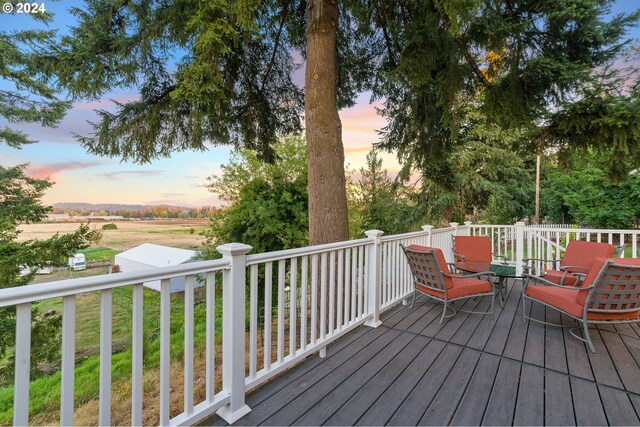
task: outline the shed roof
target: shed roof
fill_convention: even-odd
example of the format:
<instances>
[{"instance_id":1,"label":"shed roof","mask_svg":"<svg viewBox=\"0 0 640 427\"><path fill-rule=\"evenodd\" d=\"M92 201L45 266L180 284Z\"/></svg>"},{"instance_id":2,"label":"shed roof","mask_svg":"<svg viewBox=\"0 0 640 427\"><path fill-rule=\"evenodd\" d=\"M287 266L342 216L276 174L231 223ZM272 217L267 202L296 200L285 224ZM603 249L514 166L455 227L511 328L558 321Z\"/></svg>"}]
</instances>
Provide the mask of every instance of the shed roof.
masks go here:
<instances>
[{"instance_id":1,"label":"shed roof","mask_svg":"<svg viewBox=\"0 0 640 427\"><path fill-rule=\"evenodd\" d=\"M196 255L195 251L171 247L148 243L143 244L118 254L116 257L123 258L146 264L151 266L158 267L173 265L178 265L186 262L190 260Z\"/></svg>"}]
</instances>

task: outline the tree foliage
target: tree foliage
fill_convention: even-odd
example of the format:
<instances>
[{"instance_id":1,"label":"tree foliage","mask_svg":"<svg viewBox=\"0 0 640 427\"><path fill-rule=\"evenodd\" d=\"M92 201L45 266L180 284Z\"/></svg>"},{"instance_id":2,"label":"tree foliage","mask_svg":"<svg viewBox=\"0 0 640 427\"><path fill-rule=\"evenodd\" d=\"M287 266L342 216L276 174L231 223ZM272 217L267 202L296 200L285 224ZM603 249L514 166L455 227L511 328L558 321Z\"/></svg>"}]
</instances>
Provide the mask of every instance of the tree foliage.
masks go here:
<instances>
[{"instance_id":1,"label":"tree foliage","mask_svg":"<svg viewBox=\"0 0 640 427\"><path fill-rule=\"evenodd\" d=\"M632 172L627 179L618 182L611 180L607 174L610 167L609 163L611 156L590 150L573 156L561 166L552 156L550 160L551 164L545 167L541 191L541 215L549 221L560 223L576 223L595 228L622 229L637 228L640 224L640 177L636 172ZM568 161L570 170L565 169Z\"/></svg>"},{"instance_id":2,"label":"tree foliage","mask_svg":"<svg viewBox=\"0 0 640 427\"><path fill-rule=\"evenodd\" d=\"M0 289L26 285L31 282L38 268L66 262L66 258L86 246L93 236L87 225L81 226L76 232L62 235L57 234L47 240L37 240L17 241L20 234L19 225L37 222L43 219L48 208L41 205L41 199L45 191L53 184L48 181L31 178L24 174L24 165L7 168L0 166ZM57 334L61 318L58 313L44 318L33 308L31 367L35 374L39 363L46 361L55 361L59 350ZM4 356L9 348L13 346L15 338L15 307L0 308L0 356ZM30 267L30 273L24 276L19 275L24 266ZM12 371L10 367L0 375L10 375Z\"/></svg>"},{"instance_id":3,"label":"tree foliage","mask_svg":"<svg viewBox=\"0 0 640 427\"><path fill-rule=\"evenodd\" d=\"M295 136L285 138L273 146L278 160L271 164L260 161L254 152L247 150L235 152L228 164L221 166L221 174L210 176L207 187L231 205L217 213L212 217L210 227L205 233L207 241L204 257L212 257L216 255L215 246L225 243L239 242L251 245L256 253L306 246L308 242L308 232L306 156L306 146L303 138Z\"/></svg>"},{"instance_id":4,"label":"tree foliage","mask_svg":"<svg viewBox=\"0 0 640 427\"><path fill-rule=\"evenodd\" d=\"M564 0L560 1L531 1L395 2L387 8L383 35L386 54L374 88L375 96L386 99L382 114L389 119L380 148L397 151L408 175L409 168L417 167L427 178L437 179L449 187L453 186L451 164L442 161L459 143L465 120L464 108L469 99L478 100L484 115L504 128L530 129L529 148L535 150L541 142L548 147L611 147L613 156L622 157L638 148L640 129L637 118L637 92L622 94L619 70L610 66L625 48L625 31L638 20L638 13L608 17L611 0Z\"/></svg>"},{"instance_id":5,"label":"tree foliage","mask_svg":"<svg viewBox=\"0 0 640 427\"><path fill-rule=\"evenodd\" d=\"M437 225L470 220L477 222L502 223L511 223L531 214L533 204L534 180L531 172L534 168L535 158L532 153L518 148L525 140L526 136L522 131L512 130L508 131L493 123L480 112L471 108L467 108L465 122L460 132L458 144L446 159L442 159L439 163L448 174L446 181L439 177L423 176L418 196L420 209L428 222Z\"/></svg>"},{"instance_id":6,"label":"tree foliage","mask_svg":"<svg viewBox=\"0 0 640 427\"><path fill-rule=\"evenodd\" d=\"M69 102L58 99L52 80L43 73L40 66L39 56L44 52L52 48L55 42L55 31L33 30L9 31L0 29L0 78L4 84L0 92L0 117L12 126L0 127L0 142L14 148L19 148L23 145L36 142L25 133L14 126L15 123L38 123L43 126L53 127L62 119L70 106ZM47 22L52 18L46 14L38 13L31 16L40 21Z\"/></svg>"},{"instance_id":7,"label":"tree foliage","mask_svg":"<svg viewBox=\"0 0 640 427\"><path fill-rule=\"evenodd\" d=\"M414 199L415 189L391 178L387 170L383 169L382 162L376 151L372 151L366 156L367 166L360 169L360 176L358 180L352 183L349 198L353 207L350 212L350 216L357 218L357 222L351 220L351 235L356 238L362 236L364 231L372 229L382 230L387 234L395 234L410 231L419 221L424 215L416 212L416 204Z\"/></svg>"}]
</instances>

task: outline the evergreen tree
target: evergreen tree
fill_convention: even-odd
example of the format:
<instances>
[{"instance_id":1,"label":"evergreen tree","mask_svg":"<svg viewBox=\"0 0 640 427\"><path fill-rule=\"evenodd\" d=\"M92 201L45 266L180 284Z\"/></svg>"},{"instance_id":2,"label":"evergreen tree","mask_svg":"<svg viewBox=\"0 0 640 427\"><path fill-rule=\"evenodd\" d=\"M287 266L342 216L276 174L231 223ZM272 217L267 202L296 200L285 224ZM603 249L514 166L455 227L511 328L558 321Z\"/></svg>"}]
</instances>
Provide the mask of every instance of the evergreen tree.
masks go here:
<instances>
[{"instance_id":1,"label":"evergreen tree","mask_svg":"<svg viewBox=\"0 0 640 427\"><path fill-rule=\"evenodd\" d=\"M416 166L427 177L452 185L452 164L443 160L455 146L465 117L459 113L467 99L481 99L485 114L504 127L544 127L548 136L534 139L572 146L588 140L575 134L580 121L571 111L601 102L590 126L601 130L589 144L611 145L612 134L628 136L617 152L624 152L637 145L638 124L614 106L633 106L634 98L589 95L596 82L593 72L610 63L622 51L624 31L637 20L638 14L606 17L612 0L510 1L472 0L457 2L442 1L346 0L244 0L151 2L142 0L85 0L85 8L72 8L79 22L43 62L75 97L99 98L115 87L135 88L140 94L140 99L119 105L115 113L101 111L94 135L79 139L93 153L146 162L177 150L205 149L205 142L257 149L263 158L274 160L273 144L281 134L299 130L303 101L302 91L294 85L290 75L297 68L292 54L299 51L306 60L304 107L308 151L310 240L311 244L347 239L347 212L341 127L338 109L352 104L358 91L372 90L375 98L386 99L382 113L389 121L381 148L397 151L405 167L404 177Z\"/></svg>"},{"instance_id":2,"label":"evergreen tree","mask_svg":"<svg viewBox=\"0 0 640 427\"><path fill-rule=\"evenodd\" d=\"M54 31L33 30L9 31L0 29L0 78L3 82L4 89L0 89L0 117L9 124L20 123L37 123L49 127L55 126L64 116L70 106L69 102L59 100L52 86L52 81L42 73L39 61L40 55L52 48L55 41L55 35ZM5 144L14 148L19 148L23 145L36 142L22 131L12 126L6 125L0 129L0 144ZM36 19L42 22L49 22L52 16L42 13L31 15Z\"/></svg>"},{"instance_id":3,"label":"evergreen tree","mask_svg":"<svg viewBox=\"0 0 640 427\"><path fill-rule=\"evenodd\" d=\"M53 184L49 181L28 177L24 171L26 164L10 167L0 166L0 289L26 285L30 283L39 267L66 262L66 257L85 247L93 236L87 226L82 226L74 233L55 236L46 240L19 241L19 225L41 221L50 207L42 206L41 199L47 189ZM38 30L12 31L0 30L0 78L5 89L0 89L0 117L9 124L0 129L0 143L19 150L23 145L36 142L14 125L22 123L38 123L43 126L52 127L58 124L70 106L69 102L58 99L51 80L42 71L40 58L43 53L52 49L55 41L54 32ZM57 334L61 319L59 313L42 318L35 306L32 310L33 321L32 326L31 366L34 375L39 364L43 362L57 362L59 350ZM15 307L0 308L0 357L4 357L15 341ZM0 379L5 380L12 377L13 368L12 364L0 372ZM35 19L48 23L52 17L45 13L32 14ZM28 267L28 274L20 275Z\"/></svg>"}]
</instances>

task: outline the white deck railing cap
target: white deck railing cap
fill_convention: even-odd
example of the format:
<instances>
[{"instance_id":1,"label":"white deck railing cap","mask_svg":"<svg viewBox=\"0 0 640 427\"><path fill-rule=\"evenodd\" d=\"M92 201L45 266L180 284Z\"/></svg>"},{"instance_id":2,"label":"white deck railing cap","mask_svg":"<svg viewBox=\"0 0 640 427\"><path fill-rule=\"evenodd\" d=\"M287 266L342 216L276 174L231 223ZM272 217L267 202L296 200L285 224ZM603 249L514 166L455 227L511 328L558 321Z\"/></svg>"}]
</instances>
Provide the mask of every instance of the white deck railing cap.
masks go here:
<instances>
[{"instance_id":1,"label":"white deck railing cap","mask_svg":"<svg viewBox=\"0 0 640 427\"><path fill-rule=\"evenodd\" d=\"M241 243L229 243L225 244L215 247L221 254L226 255L234 256L247 254L254 247Z\"/></svg>"}]
</instances>

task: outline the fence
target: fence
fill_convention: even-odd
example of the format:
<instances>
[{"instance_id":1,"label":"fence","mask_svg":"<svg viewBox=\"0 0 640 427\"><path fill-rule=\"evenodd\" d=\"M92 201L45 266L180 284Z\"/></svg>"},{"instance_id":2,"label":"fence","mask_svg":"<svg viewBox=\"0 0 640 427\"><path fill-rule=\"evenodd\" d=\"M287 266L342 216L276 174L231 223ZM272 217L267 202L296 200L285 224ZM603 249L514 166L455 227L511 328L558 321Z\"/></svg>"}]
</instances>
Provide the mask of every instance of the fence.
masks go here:
<instances>
[{"instance_id":1,"label":"fence","mask_svg":"<svg viewBox=\"0 0 640 427\"><path fill-rule=\"evenodd\" d=\"M133 425L143 424L143 362L144 312L143 283L161 280L160 302L159 421L162 425L193 424L216 412L231 424L251 410L245 403L246 392L315 352L323 356L327 345L360 325L378 326L380 313L409 297L414 289L411 276L400 245L418 244L442 248L448 261L452 261L452 235L490 235L493 251L515 261L526 256L540 258L550 255L558 259L570 240L580 239L628 244L635 258L639 231L573 229L525 227L523 222L512 225L474 225L469 222L439 229L426 225L418 232L387 236L377 230L368 231L363 239L269 253L247 255L252 247L237 243L219 246L223 259L135 272L68 280L0 290L0 307L16 306L16 331L14 393L14 424L27 425L29 420L29 382L32 318L32 304L45 299L57 298L62 300L62 339L60 425L72 425L75 406L74 393L76 318L76 296L88 292L100 292L100 311L99 424L111 425L112 304L113 289L132 286L131 379L131 420ZM181 361L184 371L184 388L171 388L171 315L170 280L175 277L185 277L184 308L184 338ZM206 394L202 401L194 401L194 288L201 282L205 288L206 332L205 354L206 362L205 382ZM183 408L179 414L171 414L170 407L172 393L181 393ZM220 317L222 324L222 344L216 344L216 317ZM222 298L222 313L216 313L216 300ZM216 374L222 374L221 387L216 387Z\"/></svg>"}]
</instances>

